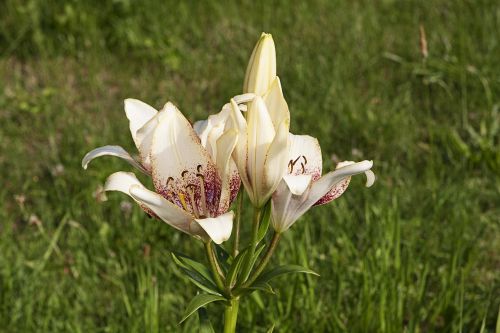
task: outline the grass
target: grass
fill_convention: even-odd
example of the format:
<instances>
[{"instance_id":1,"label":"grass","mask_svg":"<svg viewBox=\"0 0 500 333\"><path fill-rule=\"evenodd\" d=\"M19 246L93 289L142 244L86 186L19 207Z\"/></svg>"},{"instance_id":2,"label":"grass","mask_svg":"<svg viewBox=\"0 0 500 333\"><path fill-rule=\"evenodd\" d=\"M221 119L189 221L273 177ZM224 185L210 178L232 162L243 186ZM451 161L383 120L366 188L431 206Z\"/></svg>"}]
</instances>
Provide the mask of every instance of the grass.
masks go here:
<instances>
[{"instance_id":1,"label":"grass","mask_svg":"<svg viewBox=\"0 0 500 333\"><path fill-rule=\"evenodd\" d=\"M492 1L313 1L292 5L285 1L228 3L134 1L67 1L4 0L0 5L0 188L0 332L194 332L197 328L196 318L178 326L186 303L197 292L182 276L167 252L172 248L202 259L202 245L147 217L124 196L109 193L107 203L93 195L109 173L130 168L112 157L94 162L86 172L80 168L81 157L90 149L105 144L119 144L134 151L122 108L123 98L136 97L158 107L172 99L191 120L206 118L241 89L247 58L261 31L273 33L278 51L278 70L292 114L292 131L319 137L326 169L332 169L336 159L348 160L373 159L378 180L375 186L366 190L356 178L345 195L330 205L316 208L285 234L273 262L302 264L322 274L319 278L308 276L282 278L277 284L278 296L249 299L241 305L239 332L266 332L274 323L276 332L495 332L500 303L500 235L498 198L500 190L499 115L500 100L499 7ZM424 60L419 48L419 25L426 30L429 56ZM216 326L220 325L222 309L215 304L207 309Z\"/></svg>"}]
</instances>

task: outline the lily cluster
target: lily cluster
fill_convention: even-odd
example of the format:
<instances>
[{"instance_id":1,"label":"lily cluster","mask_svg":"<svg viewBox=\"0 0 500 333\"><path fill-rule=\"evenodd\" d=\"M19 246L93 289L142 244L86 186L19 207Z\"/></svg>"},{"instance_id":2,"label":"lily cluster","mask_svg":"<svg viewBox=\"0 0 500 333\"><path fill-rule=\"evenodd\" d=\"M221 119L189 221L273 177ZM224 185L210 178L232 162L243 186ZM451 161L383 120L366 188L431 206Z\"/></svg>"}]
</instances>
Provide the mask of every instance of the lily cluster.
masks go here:
<instances>
[{"instance_id":1,"label":"lily cluster","mask_svg":"<svg viewBox=\"0 0 500 333\"><path fill-rule=\"evenodd\" d=\"M276 69L276 55L274 42L271 34L262 34L253 51L246 72L242 94L231 98L222 108L220 112L192 125L173 103L167 102L160 111L136 99L125 99L125 112L128 119L131 134L138 151L137 158L118 146L106 146L94 149L83 158L82 165L85 170L90 161L99 156L108 155L122 158L152 180L153 189L149 189L140 182L134 173L120 171L109 176L104 187L104 191L119 191L129 196L148 214L204 242L212 271L208 276L193 268L184 256L173 256L178 264L201 275L206 281L197 280L197 284L206 294L197 295L192 303L195 309L214 301L226 301L225 332L235 331L238 298L268 283L262 276L273 274L263 273L282 233L286 231L311 207L328 203L344 193L353 175L365 173L367 179L366 186L371 186L376 178L371 170L373 163L367 160L359 162L345 161L338 164L335 170L322 175L322 153L317 139L308 135L290 134L290 113ZM244 192L252 204L254 212L251 240L247 247L239 250L240 221ZM226 262L220 262L217 252L212 243L221 244L229 239L234 234L233 248ZM269 224L273 226L274 232L267 249L259 261L259 243L263 241ZM236 215L230 208L238 196ZM310 272L292 267L287 272L295 271ZM242 183L244 191L238 194Z\"/></svg>"}]
</instances>

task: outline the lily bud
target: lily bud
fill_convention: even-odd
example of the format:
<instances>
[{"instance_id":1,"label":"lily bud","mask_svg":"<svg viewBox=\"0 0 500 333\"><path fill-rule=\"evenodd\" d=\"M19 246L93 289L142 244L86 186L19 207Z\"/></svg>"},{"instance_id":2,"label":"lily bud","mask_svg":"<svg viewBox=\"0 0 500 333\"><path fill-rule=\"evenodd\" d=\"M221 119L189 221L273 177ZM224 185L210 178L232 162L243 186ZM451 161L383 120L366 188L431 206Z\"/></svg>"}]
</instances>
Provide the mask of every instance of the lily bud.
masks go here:
<instances>
[{"instance_id":1,"label":"lily bud","mask_svg":"<svg viewBox=\"0 0 500 333\"><path fill-rule=\"evenodd\" d=\"M276 77L276 54L274 42L271 34L263 33L255 46L248 64L245 77L243 89L243 93L254 93L258 95L264 95L267 91Z\"/></svg>"}]
</instances>

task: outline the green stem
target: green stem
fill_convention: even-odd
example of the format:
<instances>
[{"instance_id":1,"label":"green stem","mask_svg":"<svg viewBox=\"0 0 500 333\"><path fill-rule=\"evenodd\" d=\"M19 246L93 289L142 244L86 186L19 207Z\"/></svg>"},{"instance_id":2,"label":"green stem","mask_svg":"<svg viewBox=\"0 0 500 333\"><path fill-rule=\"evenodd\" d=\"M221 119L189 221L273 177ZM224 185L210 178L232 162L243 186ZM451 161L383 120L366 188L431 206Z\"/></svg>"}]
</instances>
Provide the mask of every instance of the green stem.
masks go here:
<instances>
[{"instance_id":1,"label":"green stem","mask_svg":"<svg viewBox=\"0 0 500 333\"><path fill-rule=\"evenodd\" d=\"M249 286L256 280L266 267L270 260L279 242L280 237L282 233L276 232L273 235L271 242L264 256L259 264L255 270L248 279L241 287L244 288Z\"/></svg>"},{"instance_id":2,"label":"green stem","mask_svg":"<svg viewBox=\"0 0 500 333\"><path fill-rule=\"evenodd\" d=\"M237 209L235 223L235 233L233 247L233 258L235 258L238 254L239 250L240 230L240 224L242 211L243 195L244 191L240 191L238 194L237 201Z\"/></svg>"},{"instance_id":3,"label":"green stem","mask_svg":"<svg viewBox=\"0 0 500 333\"><path fill-rule=\"evenodd\" d=\"M215 280L217 287L221 290L219 291L223 291L225 290L224 283L222 280L222 273L220 268L217 262L213 249L213 245L212 241L210 241L205 244L206 253L212 270L212 274Z\"/></svg>"},{"instance_id":4,"label":"green stem","mask_svg":"<svg viewBox=\"0 0 500 333\"><path fill-rule=\"evenodd\" d=\"M258 240L258 232L260 220L261 213L261 209L257 207L254 207L253 223L252 232L252 236L250 246L249 253L245 260L242 271L242 276L244 277L243 281L247 279L250 273L252 267L253 257L254 256Z\"/></svg>"},{"instance_id":5,"label":"green stem","mask_svg":"<svg viewBox=\"0 0 500 333\"><path fill-rule=\"evenodd\" d=\"M224 317L224 333L232 333L236 332L236 326L238 313L239 303L239 298L234 298L229 301L230 305L226 306Z\"/></svg>"}]
</instances>

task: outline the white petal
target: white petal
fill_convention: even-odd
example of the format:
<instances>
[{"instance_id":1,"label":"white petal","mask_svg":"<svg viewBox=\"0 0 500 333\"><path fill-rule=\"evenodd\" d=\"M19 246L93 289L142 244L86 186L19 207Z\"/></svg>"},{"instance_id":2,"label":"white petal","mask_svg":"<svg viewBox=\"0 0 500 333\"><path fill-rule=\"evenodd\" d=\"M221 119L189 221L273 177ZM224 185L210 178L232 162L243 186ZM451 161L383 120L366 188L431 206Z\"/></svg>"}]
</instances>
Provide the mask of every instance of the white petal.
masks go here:
<instances>
[{"instance_id":1,"label":"white petal","mask_svg":"<svg viewBox=\"0 0 500 333\"><path fill-rule=\"evenodd\" d=\"M129 120L129 125L132 136L137 148L139 148L140 144L137 140L136 135L137 131L147 122L157 114L157 110L149 105L139 100L135 99L125 99L124 104L126 115Z\"/></svg>"},{"instance_id":2,"label":"white petal","mask_svg":"<svg viewBox=\"0 0 500 333\"><path fill-rule=\"evenodd\" d=\"M278 232L284 232L301 216L296 214L296 210L301 202L302 196L293 196L285 180L282 180L278 186L275 192L272 197L272 207L271 211L272 215L272 219L271 222L274 229Z\"/></svg>"},{"instance_id":3,"label":"white petal","mask_svg":"<svg viewBox=\"0 0 500 333\"><path fill-rule=\"evenodd\" d=\"M82 160L82 168L87 169L88 164L94 159L101 156L113 156L121 158L144 173L149 175L150 173L138 162L127 152L120 146L115 146L110 145L101 147L95 149L86 154Z\"/></svg>"},{"instance_id":4,"label":"white petal","mask_svg":"<svg viewBox=\"0 0 500 333\"><path fill-rule=\"evenodd\" d=\"M153 139L154 133L158 125L163 114L169 111L175 110L175 106L171 103L167 102L164 106L160 112L159 112L142 126L142 127L137 130L136 137L138 148L141 158L143 165L149 169L151 169L151 150Z\"/></svg>"},{"instance_id":5,"label":"white petal","mask_svg":"<svg viewBox=\"0 0 500 333\"><path fill-rule=\"evenodd\" d=\"M280 80L277 76L273 81L269 89L263 97L265 103L267 107L275 129L284 119L290 119L290 115L288 106L286 101L283 95Z\"/></svg>"},{"instance_id":6,"label":"white petal","mask_svg":"<svg viewBox=\"0 0 500 333\"><path fill-rule=\"evenodd\" d=\"M233 177L230 167L231 155L234 149L238 139L237 131L233 129L225 132L217 141L217 153L216 162L218 171L222 181L221 195L219 203L219 213L223 213L227 211L231 202L231 186L235 186L235 184L231 184Z\"/></svg>"},{"instance_id":7,"label":"white petal","mask_svg":"<svg viewBox=\"0 0 500 333\"><path fill-rule=\"evenodd\" d=\"M365 174L367 179L365 186L367 187L371 187L374 183L376 179L375 174L370 170L366 171L365 170Z\"/></svg>"},{"instance_id":8,"label":"white petal","mask_svg":"<svg viewBox=\"0 0 500 333\"><path fill-rule=\"evenodd\" d=\"M271 144L275 138L276 133L266 106L261 97L256 97L250 105L247 113L248 133L247 131L248 141L248 157L246 171L250 180L251 188L246 190L253 193L249 196L257 201L253 201L254 205L259 206L264 203L262 197L268 194L269 189L264 178L264 167L269 150ZM281 166L274 166L279 169ZM240 174L242 173L240 169Z\"/></svg>"},{"instance_id":9,"label":"white petal","mask_svg":"<svg viewBox=\"0 0 500 333\"><path fill-rule=\"evenodd\" d=\"M245 94L237 95L233 97L233 98L237 104L247 103L253 100L253 99L256 95L253 93L247 93Z\"/></svg>"},{"instance_id":10,"label":"white petal","mask_svg":"<svg viewBox=\"0 0 500 333\"><path fill-rule=\"evenodd\" d=\"M271 35L263 33L255 46L247 67L243 89L245 93L254 93L258 95L263 95L268 89L270 85L276 76L276 54L274 42Z\"/></svg>"},{"instance_id":11,"label":"white petal","mask_svg":"<svg viewBox=\"0 0 500 333\"><path fill-rule=\"evenodd\" d=\"M261 197L259 203L265 203L275 190L284 175L286 174L288 161L289 142L288 138L289 130L289 122L286 118L279 127L275 137L266 154L266 157L264 165L264 177L262 181L263 185Z\"/></svg>"},{"instance_id":12,"label":"white petal","mask_svg":"<svg viewBox=\"0 0 500 333\"><path fill-rule=\"evenodd\" d=\"M139 185L132 185L129 190L131 196L140 204L149 209L162 220L173 227L188 234L199 237L203 239L207 238L206 234L202 228L198 224L194 222L194 217L183 210L176 205L167 200L160 195Z\"/></svg>"},{"instance_id":13,"label":"white petal","mask_svg":"<svg viewBox=\"0 0 500 333\"><path fill-rule=\"evenodd\" d=\"M219 216L215 218L196 219L196 221L205 231L209 236L216 244L220 244L225 241L229 239L232 231L234 213L231 211L227 213Z\"/></svg>"},{"instance_id":14,"label":"white petal","mask_svg":"<svg viewBox=\"0 0 500 333\"><path fill-rule=\"evenodd\" d=\"M352 176L358 174L363 173L371 169L373 165L372 161L366 160L358 163L348 162L351 164L344 163L345 166L339 168L334 171L327 174L322 177L317 181L312 184L307 201L307 204L313 204L320 200L324 196L328 194L328 192L335 188L336 185L348 179ZM342 189L342 193L346 188ZM320 203L326 203L325 201Z\"/></svg>"},{"instance_id":15,"label":"white petal","mask_svg":"<svg viewBox=\"0 0 500 333\"><path fill-rule=\"evenodd\" d=\"M311 182L312 176L310 175L305 174L303 175L287 175L283 176L283 179L286 183L291 193L295 195L300 195L304 193L304 192L309 186Z\"/></svg>"},{"instance_id":16,"label":"white petal","mask_svg":"<svg viewBox=\"0 0 500 333\"><path fill-rule=\"evenodd\" d=\"M128 195L130 195L129 190L132 185L138 185L143 186L134 174L129 172L120 172L122 171L111 174L107 179L104 186L104 191L119 191Z\"/></svg>"},{"instance_id":17,"label":"white petal","mask_svg":"<svg viewBox=\"0 0 500 333\"><path fill-rule=\"evenodd\" d=\"M247 126L246 121L239 109L234 99L231 99L231 112L225 127L225 131L233 129L237 131L238 135L238 140L234 150L232 156L237 168L245 188L247 189L251 188L250 181L248 177L246 169L248 157L248 149Z\"/></svg>"},{"instance_id":18,"label":"white petal","mask_svg":"<svg viewBox=\"0 0 500 333\"><path fill-rule=\"evenodd\" d=\"M215 164L206 150L201 144L199 139L189 122L176 107L169 109L160 116L160 122L155 130L151 149L151 160L153 181L157 192L167 197L172 193L179 197L189 198L188 188L195 192L195 203L191 199L187 204L192 212L196 214L196 208L201 209L201 214L207 216L217 214L221 187L221 180ZM205 211L207 207L209 211Z\"/></svg>"},{"instance_id":19,"label":"white petal","mask_svg":"<svg viewBox=\"0 0 500 333\"><path fill-rule=\"evenodd\" d=\"M311 174L314 181L321 177L322 169L322 160L321 149L317 139L311 136L305 135L294 135L290 133L289 136L290 144L288 168L288 173L293 175L306 174Z\"/></svg>"}]
</instances>

